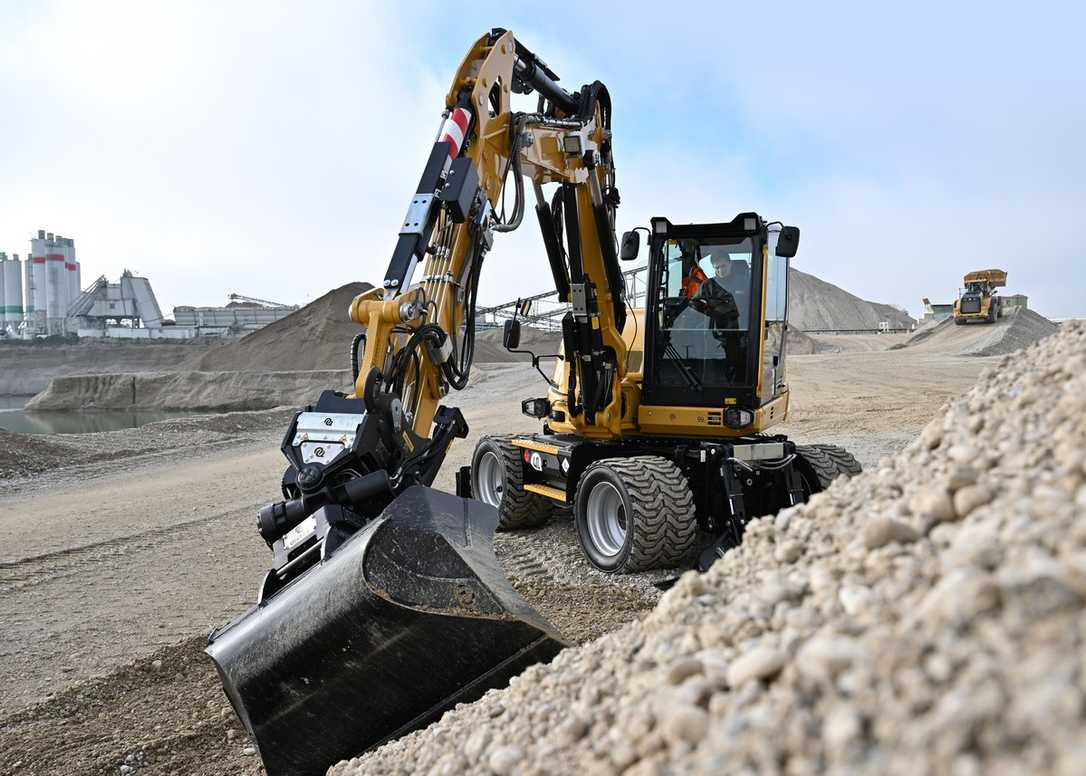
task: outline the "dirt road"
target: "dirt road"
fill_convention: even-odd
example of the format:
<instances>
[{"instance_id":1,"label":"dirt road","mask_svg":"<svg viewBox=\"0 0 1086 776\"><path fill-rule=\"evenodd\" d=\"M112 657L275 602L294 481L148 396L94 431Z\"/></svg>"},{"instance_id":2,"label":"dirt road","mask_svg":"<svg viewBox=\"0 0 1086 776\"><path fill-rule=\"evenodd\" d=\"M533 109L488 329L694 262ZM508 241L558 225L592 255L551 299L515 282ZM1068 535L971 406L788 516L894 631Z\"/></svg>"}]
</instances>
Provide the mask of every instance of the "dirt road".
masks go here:
<instances>
[{"instance_id":1,"label":"dirt road","mask_svg":"<svg viewBox=\"0 0 1086 776\"><path fill-rule=\"evenodd\" d=\"M0 773L114 773L125 761L144 772L226 773L255 772L256 765L218 690L212 668L199 656L200 636L251 605L268 555L253 526L256 508L276 497L283 465L278 449L282 426L270 424L206 446L117 461L89 470L58 469L26 481L3 483L0 492L0 684ZM867 465L903 446L946 399L964 392L989 360L897 352L859 352L790 357L788 368L795 396L787 432L798 440L844 443ZM657 598L652 575L616 578L596 573L581 559L568 521L559 521L541 532L503 535L496 545L515 585L576 642L592 638L650 608ZM535 430L536 422L519 414L520 398L544 393L545 387L529 366L489 365L479 369L473 386L458 398L473 433L454 446L437 486L452 490L452 471L468 461L478 435ZM57 749L56 738L68 740L68 748Z\"/></svg>"}]
</instances>

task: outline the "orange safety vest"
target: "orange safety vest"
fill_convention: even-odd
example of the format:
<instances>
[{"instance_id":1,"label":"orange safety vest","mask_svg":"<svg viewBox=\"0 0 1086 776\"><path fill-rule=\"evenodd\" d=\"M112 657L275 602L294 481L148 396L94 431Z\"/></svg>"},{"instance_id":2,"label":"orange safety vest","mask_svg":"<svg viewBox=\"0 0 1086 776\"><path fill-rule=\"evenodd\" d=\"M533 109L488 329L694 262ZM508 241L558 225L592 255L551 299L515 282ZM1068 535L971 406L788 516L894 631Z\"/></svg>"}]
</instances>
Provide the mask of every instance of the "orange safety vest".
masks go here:
<instances>
[{"instance_id":1,"label":"orange safety vest","mask_svg":"<svg viewBox=\"0 0 1086 776\"><path fill-rule=\"evenodd\" d=\"M695 264L690 271L689 276L682 278L682 287L683 295L688 298L692 298L697 293L701 286L708 278L704 271L699 266Z\"/></svg>"}]
</instances>

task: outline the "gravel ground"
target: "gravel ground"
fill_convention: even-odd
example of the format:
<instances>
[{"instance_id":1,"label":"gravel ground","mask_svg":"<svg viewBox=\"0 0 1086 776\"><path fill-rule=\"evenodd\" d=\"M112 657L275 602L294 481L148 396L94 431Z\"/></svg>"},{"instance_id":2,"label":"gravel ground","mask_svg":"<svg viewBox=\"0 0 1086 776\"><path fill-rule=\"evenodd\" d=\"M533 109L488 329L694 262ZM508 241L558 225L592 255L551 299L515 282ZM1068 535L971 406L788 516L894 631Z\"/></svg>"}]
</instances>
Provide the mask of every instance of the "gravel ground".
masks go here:
<instances>
[{"instance_id":1,"label":"gravel ground","mask_svg":"<svg viewBox=\"0 0 1086 776\"><path fill-rule=\"evenodd\" d=\"M754 521L743 545L702 575L688 572L647 617L515 677L509 687L447 713L438 723L331 770L332 774L468 773L519 774L819 773L1079 774L1086 759L1086 377L1086 325L1078 323L985 371L974 389L949 404L901 453L772 520Z\"/></svg>"},{"instance_id":2,"label":"gravel ground","mask_svg":"<svg viewBox=\"0 0 1086 776\"><path fill-rule=\"evenodd\" d=\"M160 773L199 776L234 776L264 773L255 751L233 713L202 651L207 638L197 637L153 653L105 676L76 684L46 704L35 706L6 717L0 727L0 775L64 774L68 776L97 776L104 774Z\"/></svg>"},{"instance_id":3,"label":"gravel ground","mask_svg":"<svg viewBox=\"0 0 1086 776\"><path fill-rule=\"evenodd\" d=\"M139 428L89 434L60 434L36 435L16 434L0 429L0 493L22 491L53 482L36 475L65 468L64 479L81 478L79 467L84 467L83 477L105 469L104 462L129 465L142 461L162 455L184 456L186 452L241 445L265 438L273 428L281 434L293 413L293 409L282 408L259 412L236 412L163 420L147 424Z\"/></svg>"}]
</instances>

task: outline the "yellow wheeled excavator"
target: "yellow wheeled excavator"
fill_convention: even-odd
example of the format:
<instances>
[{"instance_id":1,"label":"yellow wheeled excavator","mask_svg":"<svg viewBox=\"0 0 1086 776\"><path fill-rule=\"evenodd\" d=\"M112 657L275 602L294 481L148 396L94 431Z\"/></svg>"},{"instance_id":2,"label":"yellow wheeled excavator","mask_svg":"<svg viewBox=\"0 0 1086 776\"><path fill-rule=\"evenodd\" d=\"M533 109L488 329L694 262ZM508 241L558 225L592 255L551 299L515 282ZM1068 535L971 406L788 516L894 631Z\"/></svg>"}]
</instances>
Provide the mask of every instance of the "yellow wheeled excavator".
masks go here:
<instances>
[{"instance_id":1,"label":"yellow wheeled excavator","mask_svg":"<svg viewBox=\"0 0 1086 776\"><path fill-rule=\"evenodd\" d=\"M578 536L589 560L603 570L623 572L695 561L703 567L739 541L747 520L802 501L840 473L859 470L851 455L830 446L801 447L766 430L786 419L785 349L788 259L797 252L799 230L746 212L718 223L690 225L657 218L615 240L616 188L610 95L599 81L569 93L549 67L504 29L484 34L466 54L447 95L440 130L409 204L382 284L352 301L348 315L361 325L362 354L351 394L328 390L293 418L281 446L288 463L281 498L260 511L256 522L274 557L253 608L211 635L208 647L230 700L259 749L269 776L324 773L330 764L430 723L457 702L473 700L535 662L552 658L564 645L563 637L512 589L493 553L493 530L538 525L556 508L572 506ZM479 275L497 234L519 227L527 209L526 178L534 195L535 213L556 291L570 307L562 321L562 353L530 355L536 369L547 354L557 357L547 396L524 400L522 410L543 423L537 435L483 438L451 495L429 488L452 442L468 433L462 413L441 401L469 384ZM634 258L648 245L648 300L643 311L627 305L620 260ZM512 93L537 95L535 111L513 111ZM518 350L520 323L514 317L504 331L506 347ZM511 186L511 210L502 205Z\"/></svg>"}]
</instances>

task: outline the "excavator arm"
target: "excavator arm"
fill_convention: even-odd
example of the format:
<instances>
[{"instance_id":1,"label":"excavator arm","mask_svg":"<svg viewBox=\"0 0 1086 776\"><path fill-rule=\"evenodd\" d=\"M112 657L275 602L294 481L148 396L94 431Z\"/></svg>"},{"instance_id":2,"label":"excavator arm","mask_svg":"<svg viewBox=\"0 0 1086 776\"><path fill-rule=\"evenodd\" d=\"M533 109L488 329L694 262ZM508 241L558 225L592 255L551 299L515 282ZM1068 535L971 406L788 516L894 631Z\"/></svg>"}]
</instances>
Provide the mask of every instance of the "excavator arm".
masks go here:
<instances>
[{"instance_id":1,"label":"excavator arm","mask_svg":"<svg viewBox=\"0 0 1086 776\"><path fill-rule=\"evenodd\" d=\"M283 480L283 499L261 509L256 526L274 554L256 606L210 636L208 648L228 697L259 749L267 774L323 774L331 764L431 722L456 703L472 700L535 662L551 658L565 645L560 634L512 590L490 545L498 516L494 507L429 489L452 441L468 432L460 410L440 405L449 392L467 387L473 359L476 299L481 271L497 234L519 227L527 210L525 179L529 179L547 257L558 293L572 308L563 321L564 354L570 363L562 413L584 436L615 434L622 419L621 383L627 358L621 333L626 313L614 235L615 186L609 94L598 81L572 94L559 87L555 73L504 30L494 30L475 41L450 85L440 128L408 207L382 285L353 299L348 314L364 327L365 345L351 395L328 391L294 418L281 445L289 466ZM538 95L535 112L514 112L509 103L512 92ZM549 200L543 187L557 186Z\"/></svg>"},{"instance_id":2,"label":"excavator arm","mask_svg":"<svg viewBox=\"0 0 1086 776\"><path fill-rule=\"evenodd\" d=\"M482 266L497 234L520 227L527 207L524 180L529 178L543 243L559 297L573 306L562 325L566 357L572 360L569 415L581 433L617 427L625 354L621 332L626 314L614 229L614 214L618 201L612 152L611 107L607 89L597 81L572 95L557 84L554 72L504 30L495 30L477 40L464 59L448 92L442 124L408 208L382 286L356 297L349 308L351 318L366 327L366 344L354 391L374 411L392 404L390 394L397 398L403 425L413 431L404 441L409 447L431 438L440 443L447 434L433 426L439 403L449 390L465 388L472 363L475 303ZM511 92L539 94L536 112L514 112L510 106ZM501 203L514 188L512 211L506 219ZM543 192L547 184L558 184L551 204Z\"/></svg>"}]
</instances>

